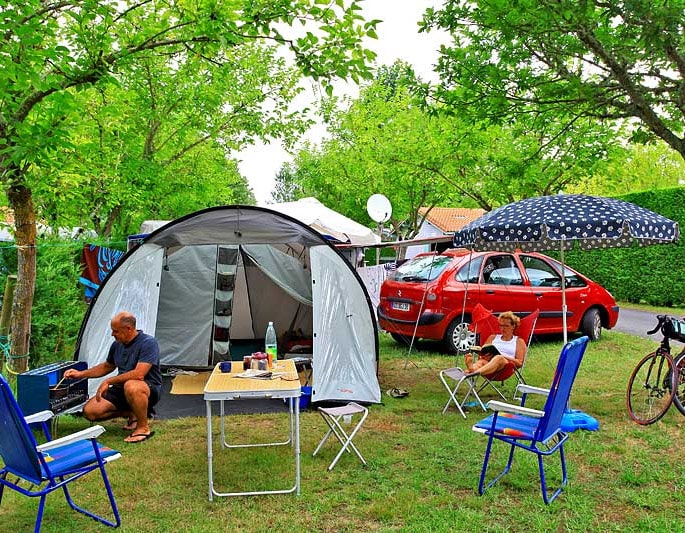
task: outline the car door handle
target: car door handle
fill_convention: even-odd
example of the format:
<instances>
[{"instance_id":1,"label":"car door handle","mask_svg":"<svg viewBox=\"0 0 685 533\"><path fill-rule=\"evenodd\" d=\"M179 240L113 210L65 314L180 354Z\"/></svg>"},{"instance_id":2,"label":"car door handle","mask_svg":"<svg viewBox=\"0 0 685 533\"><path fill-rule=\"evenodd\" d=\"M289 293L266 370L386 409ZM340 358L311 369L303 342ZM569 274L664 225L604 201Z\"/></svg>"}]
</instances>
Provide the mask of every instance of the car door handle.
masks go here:
<instances>
[{"instance_id":1,"label":"car door handle","mask_svg":"<svg viewBox=\"0 0 685 533\"><path fill-rule=\"evenodd\" d=\"M488 289L484 292L487 294L494 294L495 292L495 291L491 289Z\"/></svg>"},{"instance_id":2,"label":"car door handle","mask_svg":"<svg viewBox=\"0 0 685 533\"><path fill-rule=\"evenodd\" d=\"M535 292L534 294L537 298L541 298L543 295L543 293L539 292Z\"/></svg>"}]
</instances>

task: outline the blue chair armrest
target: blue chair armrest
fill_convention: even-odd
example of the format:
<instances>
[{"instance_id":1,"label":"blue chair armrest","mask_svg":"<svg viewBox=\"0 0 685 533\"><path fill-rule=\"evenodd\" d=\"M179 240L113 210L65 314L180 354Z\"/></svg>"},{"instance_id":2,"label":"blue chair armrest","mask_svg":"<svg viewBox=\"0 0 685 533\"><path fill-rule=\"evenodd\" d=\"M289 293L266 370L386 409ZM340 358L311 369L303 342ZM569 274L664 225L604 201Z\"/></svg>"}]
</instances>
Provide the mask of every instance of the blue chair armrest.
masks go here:
<instances>
[{"instance_id":1,"label":"blue chair armrest","mask_svg":"<svg viewBox=\"0 0 685 533\"><path fill-rule=\"evenodd\" d=\"M48 410L44 410L25 417L26 423L30 424L48 421L54 417L54 413Z\"/></svg>"},{"instance_id":2,"label":"blue chair armrest","mask_svg":"<svg viewBox=\"0 0 685 533\"><path fill-rule=\"evenodd\" d=\"M48 451L55 448L76 442L89 439L95 439L100 435L105 432L105 428L99 425L96 425L77 432L48 442L37 446L36 448L39 452Z\"/></svg>"},{"instance_id":3,"label":"blue chair armrest","mask_svg":"<svg viewBox=\"0 0 685 533\"><path fill-rule=\"evenodd\" d=\"M519 384L517 387L517 392L520 392L524 394L536 394L541 395L548 396L550 391L546 388L536 387L524 384Z\"/></svg>"},{"instance_id":4,"label":"blue chair armrest","mask_svg":"<svg viewBox=\"0 0 685 533\"><path fill-rule=\"evenodd\" d=\"M541 418L545 415L544 411L506 403L494 400L492 400L487 403L487 409L497 412L501 412L529 416L535 418Z\"/></svg>"}]
</instances>

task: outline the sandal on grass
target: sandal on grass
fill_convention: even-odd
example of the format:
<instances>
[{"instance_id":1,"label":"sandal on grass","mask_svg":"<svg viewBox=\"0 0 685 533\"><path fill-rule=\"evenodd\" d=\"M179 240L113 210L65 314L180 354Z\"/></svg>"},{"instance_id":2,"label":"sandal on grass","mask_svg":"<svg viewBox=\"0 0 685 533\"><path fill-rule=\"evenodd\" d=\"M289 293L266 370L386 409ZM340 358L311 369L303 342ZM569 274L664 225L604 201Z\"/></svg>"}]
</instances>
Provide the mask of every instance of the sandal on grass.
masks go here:
<instances>
[{"instance_id":1,"label":"sandal on grass","mask_svg":"<svg viewBox=\"0 0 685 533\"><path fill-rule=\"evenodd\" d=\"M130 444L140 443L149 439L153 437L155 433L153 430L148 433L133 433L128 437L123 440Z\"/></svg>"},{"instance_id":2,"label":"sandal on grass","mask_svg":"<svg viewBox=\"0 0 685 533\"><path fill-rule=\"evenodd\" d=\"M403 398L409 395L409 392L403 389L395 388L393 388L386 391L386 394L394 398Z\"/></svg>"}]
</instances>

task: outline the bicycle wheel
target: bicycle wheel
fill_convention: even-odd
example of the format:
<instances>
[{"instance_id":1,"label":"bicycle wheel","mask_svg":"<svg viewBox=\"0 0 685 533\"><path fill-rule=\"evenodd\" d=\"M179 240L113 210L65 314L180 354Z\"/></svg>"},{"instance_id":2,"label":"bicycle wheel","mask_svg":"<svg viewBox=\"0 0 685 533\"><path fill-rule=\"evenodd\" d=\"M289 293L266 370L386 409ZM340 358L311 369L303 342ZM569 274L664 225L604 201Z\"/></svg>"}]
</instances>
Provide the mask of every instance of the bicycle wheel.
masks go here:
<instances>
[{"instance_id":1,"label":"bicycle wheel","mask_svg":"<svg viewBox=\"0 0 685 533\"><path fill-rule=\"evenodd\" d=\"M674 365L677 370L677 377L678 375L676 393L673 399L673 402L677 409L685 416L685 349L679 354L678 354L674 360Z\"/></svg>"},{"instance_id":2,"label":"bicycle wheel","mask_svg":"<svg viewBox=\"0 0 685 533\"><path fill-rule=\"evenodd\" d=\"M627 407L631 418L639 424L644 425L652 424L664 416L671 404L676 391L676 376L673 359L667 352L657 351L646 355L637 365L633 371L628 384L627 393Z\"/></svg>"}]
</instances>

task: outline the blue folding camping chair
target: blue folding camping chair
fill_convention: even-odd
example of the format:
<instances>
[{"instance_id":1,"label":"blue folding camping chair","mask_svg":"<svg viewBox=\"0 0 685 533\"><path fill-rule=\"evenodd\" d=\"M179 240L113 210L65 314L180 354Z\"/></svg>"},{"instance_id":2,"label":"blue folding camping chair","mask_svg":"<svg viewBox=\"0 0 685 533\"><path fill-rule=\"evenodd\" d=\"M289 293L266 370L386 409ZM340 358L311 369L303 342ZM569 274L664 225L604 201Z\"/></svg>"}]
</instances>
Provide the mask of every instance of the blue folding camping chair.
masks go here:
<instances>
[{"instance_id":1,"label":"blue folding camping chair","mask_svg":"<svg viewBox=\"0 0 685 533\"><path fill-rule=\"evenodd\" d=\"M572 386L588 343L588 337L582 337L566 344L562 350L550 389L519 385L517 390L522 394L521 405L514 405L492 400L486 406L495 413L473 425L473 430L488 435L488 441L479 482L479 494L481 495L510 471L516 448L537 454L542 496L547 505L556 498L567 484L567 471L563 446L569 435L562 428L562 420L567 407ZM498 440L510 445L509 457L505 468L486 485L485 481L493 440ZM547 488L543 459L558 452L561 461L562 479L560 486L550 494ZM540 410L524 407L528 394L541 394L547 396L544 408Z\"/></svg>"},{"instance_id":2,"label":"blue folding camping chair","mask_svg":"<svg viewBox=\"0 0 685 533\"><path fill-rule=\"evenodd\" d=\"M50 411L43 411L24 418L6 379L0 373L0 456L5 464L0 471L0 506L5 486L25 496L40 498L34 531L39 533L47 495L58 489L62 489L69 504L73 509L111 527L118 527L121 522L115 499L105 469L105 464L120 457L117 451L99 444L95 439L106 430L101 426L93 426L68 436L52 440L48 424L53 415ZM84 509L75 504L71 497L67 485L94 470L100 470L114 516L114 522ZM42 429L48 442L38 445L28 424L38 424ZM12 482L9 477L17 478Z\"/></svg>"}]
</instances>

